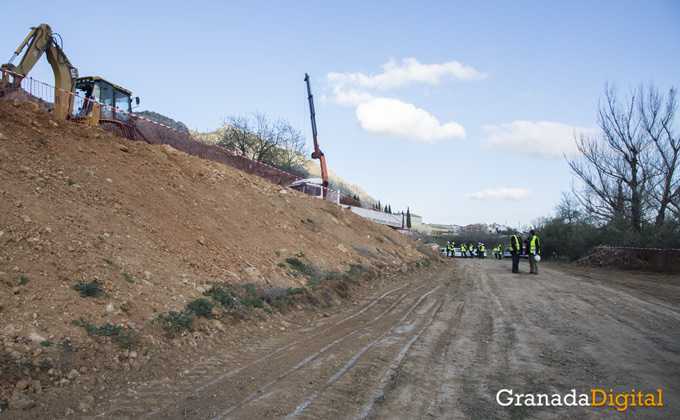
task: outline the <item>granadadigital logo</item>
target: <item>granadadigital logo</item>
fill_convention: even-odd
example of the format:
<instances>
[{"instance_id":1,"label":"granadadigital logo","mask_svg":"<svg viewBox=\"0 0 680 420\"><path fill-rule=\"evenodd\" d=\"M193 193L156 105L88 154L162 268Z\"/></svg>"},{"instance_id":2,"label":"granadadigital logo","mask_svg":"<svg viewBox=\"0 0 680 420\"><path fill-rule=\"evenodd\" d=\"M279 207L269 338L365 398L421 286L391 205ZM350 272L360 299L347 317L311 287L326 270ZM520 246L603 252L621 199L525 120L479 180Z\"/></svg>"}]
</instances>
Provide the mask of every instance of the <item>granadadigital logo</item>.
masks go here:
<instances>
[{"instance_id":1,"label":"granadadigital logo","mask_svg":"<svg viewBox=\"0 0 680 420\"><path fill-rule=\"evenodd\" d=\"M599 389L590 389L588 393L577 394L575 388L566 394L553 393L553 394L534 393L522 394L515 394L512 389L502 389L496 393L496 400L498 404L504 407L513 406L533 406L537 407L554 406L583 406L606 407L614 407L619 411L625 411L630 407L662 407L662 389L657 389L655 393L645 393L632 389L630 393L621 393L615 394L611 388L609 392Z\"/></svg>"}]
</instances>

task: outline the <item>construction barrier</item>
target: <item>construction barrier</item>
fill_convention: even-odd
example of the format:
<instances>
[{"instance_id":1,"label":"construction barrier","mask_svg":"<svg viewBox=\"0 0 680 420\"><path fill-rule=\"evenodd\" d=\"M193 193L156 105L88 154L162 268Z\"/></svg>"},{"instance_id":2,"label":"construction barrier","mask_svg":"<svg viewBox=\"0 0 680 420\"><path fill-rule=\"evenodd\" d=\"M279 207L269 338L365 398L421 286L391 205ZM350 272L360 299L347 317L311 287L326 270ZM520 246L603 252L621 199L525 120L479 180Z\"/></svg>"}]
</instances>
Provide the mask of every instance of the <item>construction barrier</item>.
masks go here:
<instances>
[{"instance_id":1,"label":"construction barrier","mask_svg":"<svg viewBox=\"0 0 680 420\"><path fill-rule=\"evenodd\" d=\"M299 177L212 143L190 134L142 117L66 91L60 91L71 95L73 113L66 118L75 123L85 123L89 120L85 117L93 107L100 107L100 118L97 123L101 129L135 141L142 141L156 145L168 145L187 154L231 166L244 172L262 177L277 185L289 186L294 183L304 181ZM21 102L33 102L42 110L54 113L55 90L56 88L29 77L22 77L15 73L1 69L3 83L0 84L0 100L9 100ZM331 189L316 185L317 188L295 188L300 191L326 199L340 205L371 209L371 205L366 204ZM315 185L307 181L307 185Z\"/></svg>"}]
</instances>

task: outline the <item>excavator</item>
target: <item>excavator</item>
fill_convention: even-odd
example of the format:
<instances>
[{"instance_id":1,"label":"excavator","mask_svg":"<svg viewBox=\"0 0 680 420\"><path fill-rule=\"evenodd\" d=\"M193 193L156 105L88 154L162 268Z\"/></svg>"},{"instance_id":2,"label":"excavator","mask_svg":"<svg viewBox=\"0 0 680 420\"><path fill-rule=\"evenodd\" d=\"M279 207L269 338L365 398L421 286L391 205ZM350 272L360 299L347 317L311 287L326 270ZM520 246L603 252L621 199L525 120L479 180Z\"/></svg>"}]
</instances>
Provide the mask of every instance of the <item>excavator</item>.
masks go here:
<instances>
[{"instance_id":1,"label":"excavator","mask_svg":"<svg viewBox=\"0 0 680 420\"><path fill-rule=\"evenodd\" d=\"M49 25L42 24L32 28L28 35L15 52L9 62L0 66L2 77L0 88L0 97L21 91L21 83L44 53L55 75L54 113L57 118L71 120L94 127L99 126L103 129L134 140L145 140L139 130L135 128L135 123L131 113L133 100L130 91L98 77L79 77L77 68L72 65L60 45L61 37L52 31ZM26 47L26 51L18 65L11 64L21 53ZM135 104L139 105L139 98L135 97Z\"/></svg>"}]
</instances>

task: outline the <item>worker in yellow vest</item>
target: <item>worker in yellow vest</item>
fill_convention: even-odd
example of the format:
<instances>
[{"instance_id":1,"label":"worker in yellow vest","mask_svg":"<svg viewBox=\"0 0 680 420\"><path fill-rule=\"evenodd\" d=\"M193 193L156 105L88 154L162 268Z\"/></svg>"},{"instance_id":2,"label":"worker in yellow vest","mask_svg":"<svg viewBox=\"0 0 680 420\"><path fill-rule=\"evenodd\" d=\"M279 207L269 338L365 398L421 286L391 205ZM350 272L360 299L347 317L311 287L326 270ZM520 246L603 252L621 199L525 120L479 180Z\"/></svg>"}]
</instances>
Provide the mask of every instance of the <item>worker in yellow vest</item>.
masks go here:
<instances>
[{"instance_id":1,"label":"worker in yellow vest","mask_svg":"<svg viewBox=\"0 0 680 420\"><path fill-rule=\"evenodd\" d=\"M540 240L535 234L534 230L530 230L530 235L528 241L528 245L529 249L528 251L530 267L530 274L538 274L538 261L540 261Z\"/></svg>"},{"instance_id":2,"label":"worker in yellow vest","mask_svg":"<svg viewBox=\"0 0 680 420\"><path fill-rule=\"evenodd\" d=\"M523 245L520 231L515 234L511 236L510 241L511 252L512 258L512 273L519 273L519 262L520 256L523 251Z\"/></svg>"}]
</instances>

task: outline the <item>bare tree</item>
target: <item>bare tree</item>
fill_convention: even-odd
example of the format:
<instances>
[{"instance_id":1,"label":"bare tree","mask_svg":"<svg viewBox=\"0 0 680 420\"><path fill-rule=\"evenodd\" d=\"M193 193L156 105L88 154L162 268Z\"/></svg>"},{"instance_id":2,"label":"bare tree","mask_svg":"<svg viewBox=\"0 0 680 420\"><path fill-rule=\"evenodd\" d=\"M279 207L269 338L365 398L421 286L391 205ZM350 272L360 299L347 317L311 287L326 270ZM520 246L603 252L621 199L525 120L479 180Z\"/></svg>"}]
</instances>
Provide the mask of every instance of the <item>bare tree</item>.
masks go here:
<instances>
[{"instance_id":1,"label":"bare tree","mask_svg":"<svg viewBox=\"0 0 680 420\"><path fill-rule=\"evenodd\" d=\"M252 158L251 154L252 130L250 117L244 116L231 116L223 121L227 128L222 132L221 137L218 142L218 145Z\"/></svg>"},{"instance_id":2,"label":"bare tree","mask_svg":"<svg viewBox=\"0 0 680 420\"><path fill-rule=\"evenodd\" d=\"M557 217L565 221L569 224L578 220L581 216L580 204L576 197L572 194L564 192L562 192L562 197L559 204L556 207ZM535 225L539 225L539 223L535 223Z\"/></svg>"},{"instance_id":3,"label":"bare tree","mask_svg":"<svg viewBox=\"0 0 680 420\"><path fill-rule=\"evenodd\" d=\"M654 193L649 195L652 203L658 210L655 220L657 226L663 224L668 209L672 212L676 218L680 218L680 172L678 168L680 164L680 137L674 120L677 109L676 97L677 93L676 88L670 88L666 102L659 94L657 90L650 86L646 96L642 96L639 102L639 112L642 117L642 123L645 130L654 144L655 150L654 158L651 164L655 171L651 185ZM642 85L639 90L643 90Z\"/></svg>"},{"instance_id":4,"label":"bare tree","mask_svg":"<svg viewBox=\"0 0 680 420\"><path fill-rule=\"evenodd\" d=\"M678 159L679 143L673 121L675 110L675 89L671 89L668 102L659 96L655 87L650 85L646 95L643 85L632 91L630 101L624 103L618 100L616 87L605 86L605 102L599 105L598 114L599 136L590 136L582 133L576 139L579 156L567 160L573 172L582 182L582 188L572 188L575 195L588 212L604 221L626 221L634 231L640 232L645 221L656 219L657 223L662 223L668 206L676 212L678 200Z\"/></svg>"},{"instance_id":5,"label":"bare tree","mask_svg":"<svg viewBox=\"0 0 680 420\"><path fill-rule=\"evenodd\" d=\"M276 152L273 164L278 168L298 176L305 177L309 175L304 167L306 150L305 139L302 133L299 129L293 127L286 122L278 122L277 129L280 133L279 135L281 143Z\"/></svg>"},{"instance_id":6,"label":"bare tree","mask_svg":"<svg viewBox=\"0 0 680 420\"><path fill-rule=\"evenodd\" d=\"M218 144L260 162L266 163L295 174L300 175L304 170L302 157L305 151L305 142L300 130L293 128L287 120L270 121L263 113L256 111L249 115L233 116L228 117L225 121L226 128L223 132Z\"/></svg>"}]
</instances>

